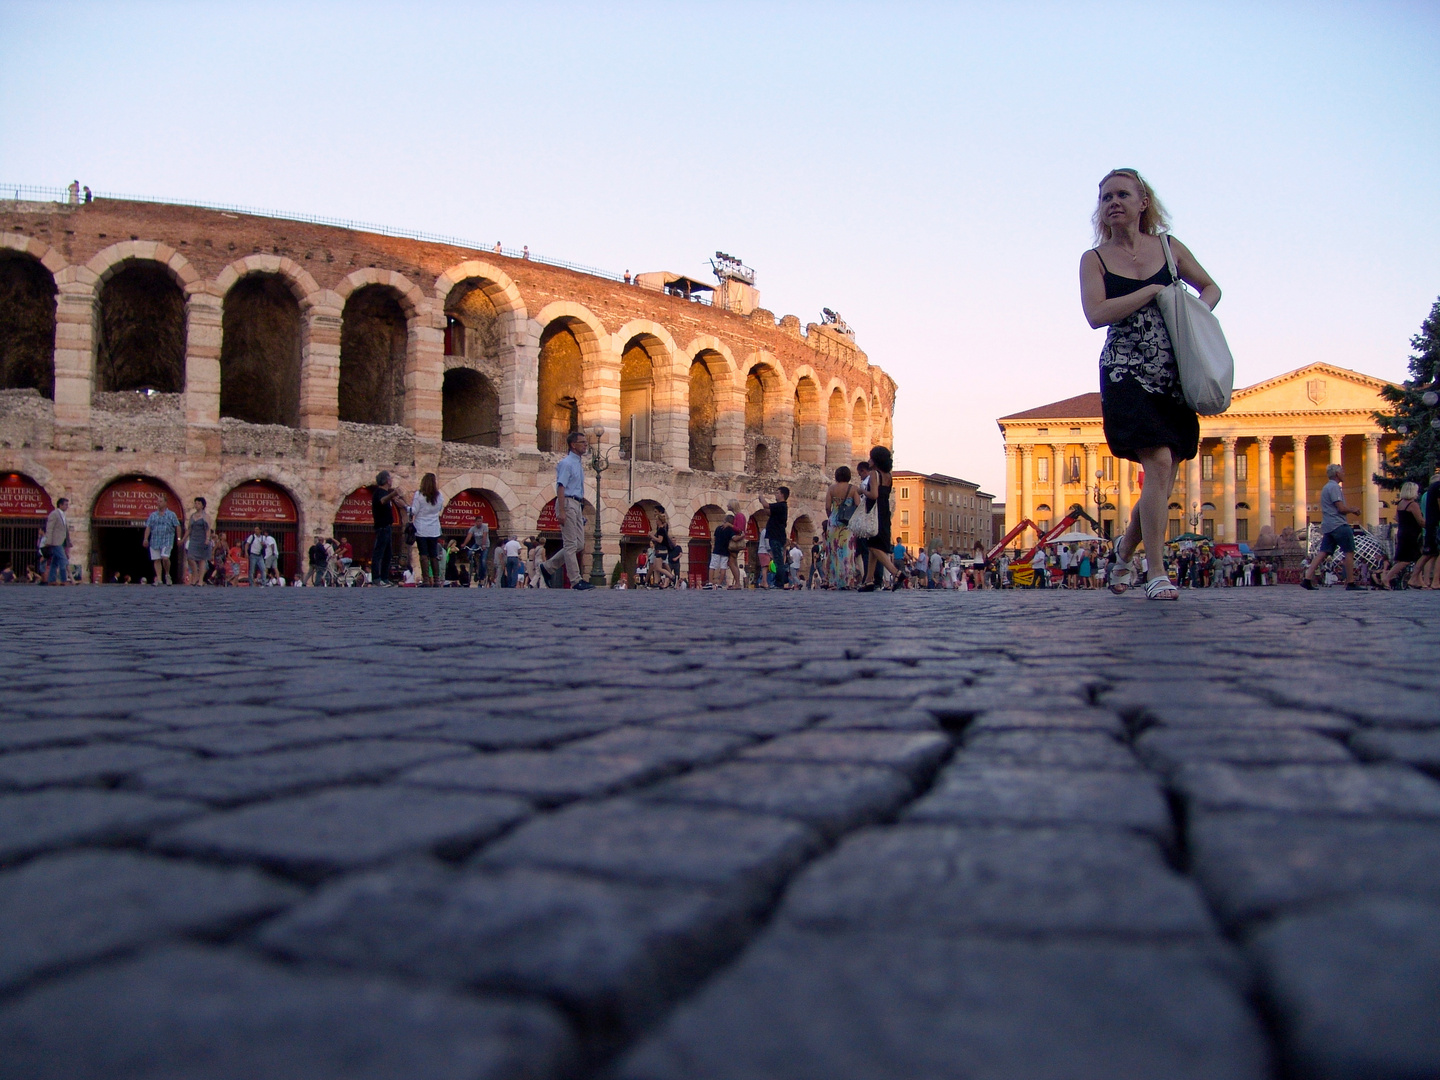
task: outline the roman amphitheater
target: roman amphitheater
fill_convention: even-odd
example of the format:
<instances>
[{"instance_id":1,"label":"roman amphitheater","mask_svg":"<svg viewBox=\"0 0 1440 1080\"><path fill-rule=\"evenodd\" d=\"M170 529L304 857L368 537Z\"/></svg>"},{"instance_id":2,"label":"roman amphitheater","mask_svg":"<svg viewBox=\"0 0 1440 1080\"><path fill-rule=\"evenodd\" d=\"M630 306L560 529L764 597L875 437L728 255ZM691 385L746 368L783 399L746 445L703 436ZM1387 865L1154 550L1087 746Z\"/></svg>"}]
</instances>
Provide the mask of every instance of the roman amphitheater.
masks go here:
<instances>
[{"instance_id":1,"label":"roman amphitheater","mask_svg":"<svg viewBox=\"0 0 1440 1080\"><path fill-rule=\"evenodd\" d=\"M843 323L809 324L761 309L752 283L725 279L717 288L673 274L646 274L629 283L513 253L290 219L183 205L104 199L84 203L0 201L0 558L19 568L34 558L35 528L55 498L69 496L75 560L91 579L146 571L137 529L159 493L179 511L201 495L222 530L237 536L262 521L280 537L288 575L314 532L349 534L358 556L367 556L371 532L367 486L387 468L407 491L432 470L450 504L444 524L457 537L479 514L501 535L541 535L558 544L551 508L555 464L570 428L603 429L602 533L607 565L634 557L635 540L664 508L678 540L690 539L691 571L708 559L708 537L730 498L755 511L757 494L790 484L796 537L806 541L821 515L825 472L891 440L896 383L861 352Z\"/></svg>"}]
</instances>

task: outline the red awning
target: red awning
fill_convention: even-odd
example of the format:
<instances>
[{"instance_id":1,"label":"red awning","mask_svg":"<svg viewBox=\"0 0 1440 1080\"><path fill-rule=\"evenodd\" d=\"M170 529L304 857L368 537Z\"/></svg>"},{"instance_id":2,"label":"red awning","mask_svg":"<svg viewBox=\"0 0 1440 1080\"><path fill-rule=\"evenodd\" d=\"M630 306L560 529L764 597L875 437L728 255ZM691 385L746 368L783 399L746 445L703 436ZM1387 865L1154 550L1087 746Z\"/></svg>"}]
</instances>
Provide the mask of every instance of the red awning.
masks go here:
<instances>
[{"instance_id":1,"label":"red awning","mask_svg":"<svg viewBox=\"0 0 1440 1080\"><path fill-rule=\"evenodd\" d=\"M620 531L622 536L642 537L650 535L650 523L644 508L639 504L634 504L626 513L622 521Z\"/></svg>"},{"instance_id":2,"label":"red awning","mask_svg":"<svg viewBox=\"0 0 1440 1080\"><path fill-rule=\"evenodd\" d=\"M493 530L498 530L499 526L498 517L488 497L477 489L465 489L451 498L442 513L440 521L443 529L460 531L467 530L474 524L477 518L482 519Z\"/></svg>"},{"instance_id":3,"label":"red awning","mask_svg":"<svg viewBox=\"0 0 1440 1080\"><path fill-rule=\"evenodd\" d=\"M554 512L554 497L542 508L537 520L536 531L542 533L561 533L561 525Z\"/></svg>"},{"instance_id":4,"label":"red awning","mask_svg":"<svg viewBox=\"0 0 1440 1080\"><path fill-rule=\"evenodd\" d=\"M288 494L274 485L261 481L252 481L240 485L233 489L221 500L217 513L217 521L265 524L294 524L298 522L298 514L294 503Z\"/></svg>"},{"instance_id":5,"label":"red awning","mask_svg":"<svg viewBox=\"0 0 1440 1080\"><path fill-rule=\"evenodd\" d=\"M337 511L334 521L335 526L372 526L372 488L362 487L354 491L346 497ZM392 516L394 524L401 524L400 509L392 504Z\"/></svg>"},{"instance_id":6,"label":"red awning","mask_svg":"<svg viewBox=\"0 0 1440 1080\"><path fill-rule=\"evenodd\" d=\"M18 473L0 475L0 518L45 518L53 508L50 498L44 489L28 478Z\"/></svg>"},{"instance_id":7,"label":"red awning","mask_svg":"<svg viewBox=\"0 0 1440 1080\"><path fill-rule=\"evenodd\" d=\"M692 518L689 527L689 535L690 539L709 540L713 537L707 516L703 510L698 510Z\"/></svg>"},{"instance_id":8,"label":"red awning","mask_svg":"<svg viewBox=\"0 0 1440 1080\"><path fill-rule=\"evenodd\" d=\"M179 517L183 517L183 509L179 501L169 489L154 481L137 478L114 483L102 493L96 504L93 517L97 521L121 521L134 526L143 526L150 513L154 511L156 496L164 496L167 507Z\"/></svg>"}]
</instances>

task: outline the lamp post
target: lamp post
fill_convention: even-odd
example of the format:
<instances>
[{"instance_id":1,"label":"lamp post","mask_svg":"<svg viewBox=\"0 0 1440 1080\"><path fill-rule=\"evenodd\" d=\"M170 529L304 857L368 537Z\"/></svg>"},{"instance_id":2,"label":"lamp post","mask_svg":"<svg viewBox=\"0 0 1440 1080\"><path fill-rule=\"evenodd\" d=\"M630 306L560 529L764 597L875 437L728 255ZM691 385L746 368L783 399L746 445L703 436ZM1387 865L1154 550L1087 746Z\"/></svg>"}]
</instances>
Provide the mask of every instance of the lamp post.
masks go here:
<instances>
[{"instance_id":1,"label":"lamp post","mask_svg":"<svg viewBox=\"0 0 1440 1080\"><path fill-rule=\"evenodd\" d=\"M1103 514L1107 505L1106 494L1113 492L1118 497L1119 485L1112 482L1108 488L1104 484L1104 471L1098 468L1095 473L1095 484L1092 490L1095 505L1097 509L1097 518L1102 524L1096 526L1103 533ZM1117 521L1117 527L1122 529L1126 523L1122 523Z\"/></svg>"},{"instance_id":2,"label":"lamp post","mask_svg":"<svg viewBox=\"0 0 1440 1080\"><path fill-rule=\"evenodd\" d=\"M606 583L603 565L601 516L602 511L601 496L601 474L611 466L609 455L621 449L617 444L602 453L601 443L605 430L602 426L597 426L591 430L594 441L592 451L591 466L596 474L594 543L589 580L590 585L596 588L604 588Z\"/></svg>"}]
</instances>

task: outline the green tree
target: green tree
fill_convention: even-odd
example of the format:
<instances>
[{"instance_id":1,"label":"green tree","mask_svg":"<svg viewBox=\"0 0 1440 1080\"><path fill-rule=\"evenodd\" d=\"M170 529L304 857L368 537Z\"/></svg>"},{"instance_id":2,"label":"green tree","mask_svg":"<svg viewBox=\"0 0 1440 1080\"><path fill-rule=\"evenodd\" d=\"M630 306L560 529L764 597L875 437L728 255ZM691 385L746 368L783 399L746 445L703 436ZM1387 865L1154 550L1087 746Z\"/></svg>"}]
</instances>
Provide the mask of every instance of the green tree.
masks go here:
<instances>
[{"instance_id":1,"label":"green tree","mask_svg":"<svg viewBox=\"0 0 1440 1080\"><path fill-rule=\"evenodd\" d=\"M1410 378L1400 387L1387 386L1381 390L1382 397L1394 407L1390 413L1374 413L1376 421L1386 433L1398 435L1402 440L1390 459L1382 462L1381 471L1372 478L1379 486L1391 490L1398 489L1405 481L1415 481L1423 488L1435 468L1440 465L1440 299L1436 300L1418 335L1410 340L1413 351L1409 361Z\"/></svg>"}]
</instances>

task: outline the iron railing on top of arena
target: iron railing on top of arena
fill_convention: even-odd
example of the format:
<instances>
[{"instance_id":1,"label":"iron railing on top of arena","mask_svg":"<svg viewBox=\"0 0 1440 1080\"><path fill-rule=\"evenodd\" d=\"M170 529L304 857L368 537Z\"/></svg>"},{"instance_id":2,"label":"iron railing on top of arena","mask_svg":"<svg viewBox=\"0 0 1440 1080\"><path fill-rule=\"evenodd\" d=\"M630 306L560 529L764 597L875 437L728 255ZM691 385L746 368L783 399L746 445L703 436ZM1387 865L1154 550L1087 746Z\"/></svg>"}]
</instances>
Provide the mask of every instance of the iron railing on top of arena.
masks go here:
<instances>
[{"instance_id":1,"label":"iron railing on top of arena","mask_svg":"<svg viewBox=\"0 0 1440 1080\"><path fill-rule=\"evenodd\" d=\"M482 253L496 253L512 258L530 261L623 283L624 276L605 270L507 247L497 243L486 245L465 238L317 215L185 199L94 191L90 194L95 199L174 205L312 224L447 245ZM0 200L10 198L17 202L54 202L63 205L80 205L84 195L75 196L66 186L57 187L0 183ZM665 291L661 288L632 279L631 284L654 291ZM697 293L691 300L708 305L711 299Z\"/></svg>"}]
</instances>

